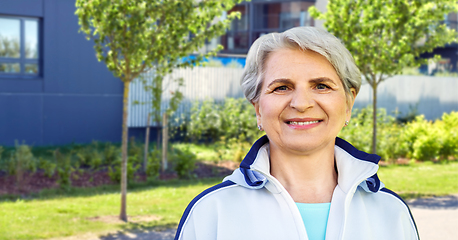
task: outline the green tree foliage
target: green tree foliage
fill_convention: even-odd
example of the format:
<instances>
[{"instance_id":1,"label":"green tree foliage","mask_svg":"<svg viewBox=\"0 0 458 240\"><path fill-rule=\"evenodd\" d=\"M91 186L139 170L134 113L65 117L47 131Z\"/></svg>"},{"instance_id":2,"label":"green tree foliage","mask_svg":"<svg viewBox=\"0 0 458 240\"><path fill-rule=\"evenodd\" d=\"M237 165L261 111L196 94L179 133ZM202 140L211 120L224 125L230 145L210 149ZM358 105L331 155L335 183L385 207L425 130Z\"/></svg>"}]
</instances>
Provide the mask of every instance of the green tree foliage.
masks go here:
<instances>
[{"instance_id":1,"label":"green tree foliage","mask_svg":"<svg viewBox=\"0 0 458 240\"><path fill-rule=\"evenodd\" d=\"M419 59L420 54L431 51L435 48L457 41L457 34L453 29L449 29L444 22L444 17L450 13L458 11L458 3L454 0L428 0L416 1L394 0L389 1L381 0L368 0L364 1L352 0L328 0L327 11L323 14L314 7L310 7L310 12L313 17L324 20L324 26L331 33L341 39L353 56L365 79L373 89L373 109L377 109L377 88L380 83L393 75L401 73L404 68L414 66L425 63L426 59ZM376 135L377 131L376 116L376 110L373 114L372 152L376 153Z\"/></svg>"},{"instance_id":2,"label":"green tree foliage","mask_svg":"<svg viewBox=\"0 0 458 240\"><path fill-rule=\"evenodd\" d=\"M174 68L192 66L207 56L212 54L220 48L207 54L201 54L190 60L182 60L203 46L206 40L223 34L231 21L240 14L234 13L228 14L226 19L219 19L224 13L235 5L240 0L102 0L76 0L77 9L75 13L78 17L82 32L86 34L88 39L92 39L98 60L105 62L109 70L122 80L124 84L123 111L122 156L121 199L121 208L120 219L127 221L126 207L127 177L127 114L129 87L130 82L146 71L153 70L157 76L164 76ZM153 88L158 92L162 92L162 83L156 82ZM157 77L154 81L162 81L162 77ZM155 99L159 99L158 94Z\"/></svg>"}]
</instances>

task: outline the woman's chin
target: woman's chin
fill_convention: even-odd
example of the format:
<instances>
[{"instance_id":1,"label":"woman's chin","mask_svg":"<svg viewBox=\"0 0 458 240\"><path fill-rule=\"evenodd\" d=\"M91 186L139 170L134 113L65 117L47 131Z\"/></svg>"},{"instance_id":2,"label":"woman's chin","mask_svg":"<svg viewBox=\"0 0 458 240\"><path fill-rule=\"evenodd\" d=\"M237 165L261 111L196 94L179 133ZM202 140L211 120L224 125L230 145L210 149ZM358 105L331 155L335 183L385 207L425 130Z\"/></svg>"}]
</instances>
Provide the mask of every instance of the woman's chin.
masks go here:
<instances>
[{"instance_id":1,"label":"woman's chin","mask_svg":"<svg viewBox=\"0 0 458 240\"><path fill-rule=\"evenodd\" d=\"M323 141L324 139L319 140L317 139L306 139L302 138L300 139L288 138L279 145L279 148L283 151L293 153L299 155L307 155L321 150L325 148L331 144L333 147L334 143L334 139L333 141Z\"/></svg>"}]
</instances>

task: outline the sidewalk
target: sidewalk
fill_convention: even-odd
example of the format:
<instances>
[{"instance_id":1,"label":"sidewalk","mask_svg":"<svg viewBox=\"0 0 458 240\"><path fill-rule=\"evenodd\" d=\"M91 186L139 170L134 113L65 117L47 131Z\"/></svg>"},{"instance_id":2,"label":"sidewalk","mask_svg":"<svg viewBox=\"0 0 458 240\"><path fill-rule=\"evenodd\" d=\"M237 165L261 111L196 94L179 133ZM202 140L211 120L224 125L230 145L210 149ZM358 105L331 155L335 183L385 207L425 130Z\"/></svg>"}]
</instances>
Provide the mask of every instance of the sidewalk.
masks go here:
<instances>
[{"instance_id":1,"label":"sidewalk","mask_svg":"<svg viewBox=\"0 0 458 240\"><path fill-rule=\"evenodd\" d=\"M414 199L407 201L416 222L417 227L419 231L421 240L434 240L438 239L443 240L458 240L458 194L454 195L440 197L426 198Z\"/></svg>"}]
</instances>

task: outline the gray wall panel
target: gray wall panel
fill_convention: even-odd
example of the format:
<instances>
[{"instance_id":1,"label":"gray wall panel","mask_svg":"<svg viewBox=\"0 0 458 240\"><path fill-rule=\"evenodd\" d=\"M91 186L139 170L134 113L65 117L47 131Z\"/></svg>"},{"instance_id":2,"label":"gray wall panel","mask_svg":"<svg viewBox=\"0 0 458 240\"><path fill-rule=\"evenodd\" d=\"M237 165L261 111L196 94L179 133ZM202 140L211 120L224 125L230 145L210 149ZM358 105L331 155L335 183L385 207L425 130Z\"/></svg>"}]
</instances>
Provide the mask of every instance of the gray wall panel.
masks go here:
<instances>
[{"instance_id":1,"label":"gray wall panel","mask_svg":"<svg viewBox=\"0 0 458 240\"><path fill-rule=\"evenodd\" d=\"M39 17L43 16L43 0L0 0L0 14L19 15L26 15L35 17Z\"/></svg>"},{"instance_id":2,"label":"gray wall panel","mask_svg":"<svg viewBox=\"0 0 458 240\"><path fill-rule=\"evenodd\" d=\"M89 143L94 140L101 141L121 142L122 112L122 96L72 95L50 95L44 97L44 124L43 131L46 133L43 141L47 144L66 144L74 142L77 143Z\"/></svg>"},{"instance_id":3,"label":"gray wall panel","mask_svg":"<svg viewBox=\"0 0 458 240\"><path fill-rule=\"evenodd\" d=\"M12 95L0 94L0 145L5 145L14 146L16 139L19 143L23 142L30 145L41 145L43 133L42 128L43 121L42 118L42 97L38 95L18 94Z\"/></svg>"}]
</instances>

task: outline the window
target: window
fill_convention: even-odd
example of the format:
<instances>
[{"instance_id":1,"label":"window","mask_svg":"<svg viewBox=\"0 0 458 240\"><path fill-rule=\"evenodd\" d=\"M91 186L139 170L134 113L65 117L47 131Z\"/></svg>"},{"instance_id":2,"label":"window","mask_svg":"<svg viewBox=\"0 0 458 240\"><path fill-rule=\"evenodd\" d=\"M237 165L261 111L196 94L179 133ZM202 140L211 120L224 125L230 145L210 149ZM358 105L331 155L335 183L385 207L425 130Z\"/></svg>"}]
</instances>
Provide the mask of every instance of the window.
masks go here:
<instances>
[{"instance_id":1,"label":"window","mask_svg":"<svg viewBox=\"0 0 458 240\"><path fill-rule=\"evenodd\" d=\"M39 46L39 19L33 18L18 17L0 16L0 76L38 76L40 73L39 61L40 57Z\"/></svg>"},{"instance_id":2,"label":"window","mask_svg":"<svg viewBox=\"0 0 458 240\"><path fill-rule=\"evenodd\" d=\"M219 39L224 48L220 53L241 54L246 54L250 46L256 39L265 34L273 32L282 32L292 27L305 26L314 26L314 21L308 11L309 7L314 5L316 1L312 0L254 0L243 3L236 6L227 13L238 10L241 14L241 18L233 21L229 30Z\"/></svg>"},{"instance_id":3,"label":"window","mask_svg":"<svg viewBox=\"0 0 458 240\"><path fill-rule=\"evenodd\" d=\"M288 29L293 27L304 26L308 26L313 25L311 18L308 13L308 8L315 3L311 2L289 1L291 2L268 3L262 4L258 4L254 5L254 30L269 31L276 31L280 32Z\"/></svg>"}]
</instances>

